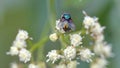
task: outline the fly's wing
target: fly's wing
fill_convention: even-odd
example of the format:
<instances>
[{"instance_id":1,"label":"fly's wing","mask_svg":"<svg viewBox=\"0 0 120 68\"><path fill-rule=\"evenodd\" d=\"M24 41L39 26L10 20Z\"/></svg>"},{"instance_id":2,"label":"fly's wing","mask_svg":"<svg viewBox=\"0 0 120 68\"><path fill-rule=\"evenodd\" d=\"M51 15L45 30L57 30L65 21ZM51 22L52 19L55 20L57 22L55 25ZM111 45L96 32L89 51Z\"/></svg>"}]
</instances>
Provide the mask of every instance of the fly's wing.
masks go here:
<instances>
[{"instance_id":1,"label":"fly's wing","mask_svg":"<svg viewBox=\"0 0 120 68\"><path fill-rule=\"evenodd\" d=\"M71 28L71 30L75 30L75 26L71 21L69 24L69 28Z\"/></svg>"}]
</instances>

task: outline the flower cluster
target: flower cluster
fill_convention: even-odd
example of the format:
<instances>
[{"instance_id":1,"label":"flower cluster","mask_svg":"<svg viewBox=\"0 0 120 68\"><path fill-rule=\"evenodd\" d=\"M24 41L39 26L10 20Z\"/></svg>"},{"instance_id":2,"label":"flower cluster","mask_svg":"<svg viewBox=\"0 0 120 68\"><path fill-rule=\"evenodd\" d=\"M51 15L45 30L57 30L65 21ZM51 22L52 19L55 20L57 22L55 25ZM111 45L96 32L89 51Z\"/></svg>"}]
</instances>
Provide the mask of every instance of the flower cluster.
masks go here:
<instances>
[{"instance_id":1,"label":"flower cluster","mask_svg":"<svg viewBox=\"0 0 120 68\"><path fill-rule=\"evenodd\" d=\"M72 61L67 64L68 65L62 64L56 65L55 68L76 68L77 66L77 62L76 61Z\"/></svg>"},{"instance_id":2,"label":"flower cluster","mask_svg":"<svg viewBox=\"0 0 120 68\"><path fill-rule=\"evenodd\" d=\"M105 42L104 40L104 36L103 32L105 28L106 27L103 27L99 24L98 19L99 18L94 17L96 18L91 17L86 14L87 13L83 11L84 15L85 15L84 20L83 22L85 27L88 34L91 34L89 35L93 38L94 42L94 45L93 50L96 55L99 56L96 61L92 63L91 68L106 68L107 62L106 58L111 57L113 56L112 52L112 48L111 45L107 44L106 40Z\"/></svg>"},{"instance_id":3,"label":"flower cluster","mask_svg":"<svg viewBox=\"0 0 120 68\"><path fill-rule=\"evenodd\" d=\"M79 54L82 61L85 61L89 63L90 62L92 62L92 58L91 60L92 56L96 55L90 51L91 50L87 48L83 49L85 48L81 49L81 50Z\"/></svg>"},{"instance_id":4,"label":"flower cluster","mask_svg":"<svg viewBox=\"0 0 120 68\"><path fill-rule=\"evenodd\" d=\"M104 58L97 58L94 63L91 64L91 68L106 68L106 65L108 65L108 61Z\"/></svg>"},{"instance_id":5,"label":"flower cluster","mask_svg":"<svg viewBox=\"0 0 120 68\"><path fill-rule=\"evenodd\" d=\"M26 41L29 37L27 31L23 30L19 30L18 34L17 34L16 38L13 43L14 44L10 47L10 51L6 53L8 54L6 55L10 55L13 56L18 55L20 60L21 61L25 63L29 61L30 61L31 55L31 54L26 48L27 46Z\"/></svg>"},{"instance_id":6,"label":"flower cluster","mask_svg":"<svg viewBox=\"0 0 120 68\"><path fill-rule=\"evenodd\" d=\"M97 17L90 17L84 10L83 13L85 15L82 25L85 26L80 28L82 29L75 31L75 26L70 15L71 14L65 13L63 14L60 19L56 21L56 24L55 29L56 29L54 33L50 34L49 38L52 42L56 42L58 40L62 43L61 45L61 49L58 50L54 49L47 53L49 54L46 55L47 59L46 62L47 62L51 61L55 66L55 68L76 68L78 62L75 60L80 60L84 62L90 63L90 68L106 68L106 64L107 66L108 64L107 58L112 57L113 57L112 49L111 45L106 42L104 38L104 31L105 27L101 26L99 22ZM38 48L38 46L42 46L46 40L46 39L43 40L39 42L41 44L35 44L35 46L30 46L30 52L27 48L27 40L32 39L28 36L28 32L24 30L19 30L15 40L14 40L12 45L10 48L9 52L7 52L7 55L16 56L18 56L20 61L26 63L30 61L32 56L31 57L31 52L33 53L34 50ZM28 66L28 68L46 68L45 63L41 62L41 63L38 61L34 61L34 55L33 57L33 61ZM20 66L16 63L12 63L11 66L11 68L17 68ZM60 64L56 65L55 64L56 62ZM43 56L42 53L39 55ZM38 56L37 60L39 58ZM41 56L40 59L42 59ZM89 40L86 40L87 39Z\"/></svg>"},{"instance_id":7,"label":"flower cluster","mask_svg":"<svg viewBox=\"0 0 120 68\"><path fill-rule=\"evenodd\" d=\"M80 34L72 34L71 36L70 34L71 45L76 46L80 46L78 45L82 44L82 36L81 38Z\"/></svg>"},{"instance_id":8,"label":"flower cluster","mask_svg":"<svg viewBox=\"0 0 120 68\"><path fill-rule=\"evenodd\" d=\"M64 41L61 42L68 44L67 45L63 45L65 46L60 50L53 50L47 54L48 60L46 61L52 61L53 63L58 60L61 59L60 63L61 62L72 62L74 60L78 59L78 58L82 61L84 61L88 63L91 63L91 68L105 68L108 63L109 62L105 59L112 56L113 56L112 51L112 47L104 41L104 34L103 34L105 27L103 27L99 24L98 19L97 17L92 17L88 16L86 12L84 10L83 13L85 16L83 22L84 27L82 31L81 29L78 33L76 31L74 34L75 26L76 25L74 25L70 16L71 15L63 14L62 17L58 20L56 22L56 26L57 32L54 33L49 36L50 40L54 42L59 39L61 40L66 40L63 38L65 37L65 39L67 35L69 35L69 40L67 40L65 41L69 41L69 43ZM84 36L89 36L90 40L91 39L88 43L92 42L92 46L91 47L84 44L85 43L87 43L82 40L87 37ZM61 67L65 68L65 65L63 64L61 64L56 67L57 68ZM84 33L82 33L83 31L84 29ZM70 63L66 64L68 65Z\"/></svg>"},{"instance_id":9,"label":"flower cluster","mask_svg":"<svg viewBox=\"0 0 120 68\"><path fill-rule=\"evenodd\" d=\"M82 44L82 36L81 38L80 34L76 34L78 33L69 35L70 37L70 43L71 41L70 46L68 46L63 50L53 50L49 52L48 52L47 56L48 58L47 62L51 60L53 63L59 59L63 59L69 61L71 61L72 60L80 57L81 60L88 62L88 63L92 61L92 56L94 56L94 53L91 52L90 49L86 48L83 48L81 44ZM63 52L61 54L58 52ZM76 49L79 48L81 49Z\"/></svg>"},{"instance_id":10,"label":"flower cluster","mask_svg":"<svg viewBox=\"0 0 120 68\"><path fill-rule=\"evenodd\" d=\"M12 62L10 65L10 68L18 68L18 64L16 62Z\"/></svg>"},{"instance_id":11,"label":"flower cluster","mask_svg":"<svg viewBox=\"0 0 120 68\"><path fill-rule=\"evenodd\" d=\"M49 54L47 54L48 60L46 61L50 61L50 59L53 63L59 59L63 59L65 61L71 61L78 58L84 61L88 62L92 62L92 57L94 56L94 52L93 54L89 48L82 47L82 43L84 43L82 41L83 37L81 36L81 32L77 33L69 34L69 40L71 42L67 45L70 45L64 48L66 49L58 50L53 50L47 53ZM64 14L63 14L61 19L58 21L56 21L56 28L58 32L54 33L49 36L50 40L55 42L57 39L61 39L59 33L61 33L65 36L67 35L65 33L69 31L69 32L74 30L72 29L75 28L75 27L71 21L72 19L71 18L67 19L65 18ZM70 31L69 30L67 31L64 30L64 28L68 29L69 27ZM59 26L58 24L59 22ZM61 24L63 25L60 25Z\"/></svg>"},{"instance_id":12,"label":"flower cluster","mask_svg":"<svg viewBox=\"0 0 120 68\"><path fill-rule=\"evenodd\" d=\"M39 65L31 63L31 64L28 65L28 68L40 68Z\"/></svg>"},{"instance_id":13,"label":"flower cluster","mask_svg":"<svg viewBox=\"0 0 120 68\"><path fill-rule=\"evenodd\" d=\"M53 63L59 59L63 57L57 53L57 50L53 50L51 51L47 54L47 58L48 56L49 58L47 61L47 62L51 60L52 62Z\"/></svg>"},{"instance_id":14,"label":"flower cluster","mask_svg":"<svg viewBox=\"0 0 120 68\"><path fill-rule=\"evenodd\" d=\"M57 33L54 33L49 36L49 37L51 41L55 42L58 38L58 37Z\"/></svg>"},{"instance_id":15,"label":"flower cluster","mask_svg":"<svg viewBox=\"0 0 120 68\"><path fill-rule=\"evenodd\" d=\"M64 50L64 55L66 59L71 60L75 58L76 56L76 50L73 46L69 46L65 49Z\"/></svg>"}]
</instances>

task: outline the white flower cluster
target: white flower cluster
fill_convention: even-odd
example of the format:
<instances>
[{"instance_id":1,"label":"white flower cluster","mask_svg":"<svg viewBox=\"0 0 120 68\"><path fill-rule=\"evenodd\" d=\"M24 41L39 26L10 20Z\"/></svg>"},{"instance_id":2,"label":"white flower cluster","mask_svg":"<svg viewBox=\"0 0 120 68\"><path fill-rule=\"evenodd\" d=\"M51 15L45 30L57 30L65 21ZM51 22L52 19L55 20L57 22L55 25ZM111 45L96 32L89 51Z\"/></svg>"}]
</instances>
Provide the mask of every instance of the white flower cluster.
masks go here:
<instances>
[{"instance_id":1,"label":"white flower cluster","mask_svg":"<svg viewBox=\"0 0 120 68\"><path fill-rule=\"evenodd\" d=\"M31 63L31 64L28 65L28 68L40 68L39 65Z\"/></svg>"},{"instance_id":2,"label":"white flower cluster","mask_svg":"<svg viewBox=\"0 0 120 68\"><path fill-rule=\"evenodd\" d=\"M47 61L47 62L51 60L52 62L53 63L59 59L63 57L57 53L57 50L53 50L49 52L47 52L49 53L45 56L49 58Z\"/></svg>"},{"instance_id":3,"label":"white flower cluster","mask_svg":"<svg viewBox=\"0 0 120 68\"><path fill-rule=\"evenodd\" d=\"M85 61L89 63L90 62L92 62L92 56L96 55L90 51L91 50L87 48L83 49L85 48L81 49L79 54L82 61Z\"/></svg>"},{"instance_id":4,"label":"white flower cluster","mask_svg":"<svg viewBox=\"0 0 120 68\"><path fill-rule=\"evenodd\" d=\"M54 33L49 36L49 37L51 41L55 42L58 38L58 37L57 33Z\"/></svg>"},{"instance_id":5,"label":"white flower cluster","mask_svg":"<svg viewBox=\"0 0 120 68\"><path fill-rule=\"evenodd\" d=\"M48 58L47 63L48 61L52 61L52 63L53 63L58 60L62 58L61 63L64 63L57 66L55 67L58 68L67 68L67 67L69 63L70 62L74 60L79 59L82 61L89 63L91 63L91 68L106 68L106 66L108 63L106 59L107 58L113 56L112 51L112 47L104 41L104 36L103 32L105 28L106 27L103 27L99 24L98 19L97 17L91 17L87 15L85 11L83 11L83 13L85 16L83 22L84 28L82 28L82 30L78 32L74 33L70 32L72 33L66 32L72 29L73 28L73 24L69 24L73 22L71 22L71 18L69 18L69 16L64 17L64 16L59 20L56 21L56 28L59 32L58 33L54 33L49 36L50 40L55 42L58 39L62 40L62 42L70 46L63 47L66 49L57 50L53 50L50 52L48 52L47 56ZM92 42L91 46L87 46L88 44L87 45L85 44L90 42L90 43ZM85 41L84 38L88 38L90 39L89 41ZM65 38L68 38L67 34L68 36L69 34L69 40L67 39ZM70 40L71 41L66 43L66 41L69 41ZM68 17L69 19L66 18ZM62 33L59 33L60 32ZM65 40L65 43L64 41Z\"/></svg>"},{"instance_id":6,"label":"white flower cluster","mask_svg":"<svg viewBox=\"0 0 120 68\"><path fill-rule=\"evenodd\" d=\"M82 40L83 39L81 35L81 32L72 34L69 35L70 39L70 44L69 45L71 46L67 46L64 50L60 50L61 53L58 53L57 50L53 50L50 52L48 52L47 56L48 58L47 63L48 61L52 61L52 63L53 63L59 59L63 59L69 61L76 59L78 57L79 59L79 56L81 60L84 61L88 62L92 62L92 58L94 55L95 54L91 52L90 49L86 48L82 49L84 48L81 48L81 44L83 43ZM70 21L66 22L68 20L62 21L62 20L64 17L61 19L56 21L56 28L59 32L64 33L66 32L64 31L67 30L68 30L68 24L71 29L75 27L73 24L74 23L68 22ZM59 39L59 37L57 33L54 33L49 36L50 40L54 42L58 39ZM79 50L77 49L80 48ZM63 29L65 28L65 30Z\"/></svg>"},{"instance_id":7,"label":"white flower cluster","mask_svg":"<svg viewBox=\"0 0 120 68\"><path fill-rule=\"evenodd\" d=\"M95 62L91 64L91 67L89 68L106 68L106 65L108 65L108 61L104 58L97 58Z\"/></svg>"},{"instance_id":8,"label":"white flower cluster","mask_svg":"<svg viewBox=\"0 0 120 68\"><path fill-rule=\"evenodd\" d=\"M49 59L48 58L47 62L51 60L52 62L53 63L58 60L61 59L71 60L75 58L76 56L76 48L72 46L68 46L65 50L64 48L63 54L60 55L57 51L58 50L53 50L49 52L48 52L47 56Z\"/></svg>"},{"instance_id":9,"label":"white flower cluster","mask_svg":"<svg viewBox=\"0 0 120 68\"><path fill-rule=\"evenodd\" d=\"M94 52L93 54L88 48L82 48L79 50L77 50L77 46L78 48L81 43L82 45L82 36L81 38L80 34L74 33L76 34L70 34L70 40L71 46L66 47L62 52L62 54L60 54L56 51L58 50L52 50L50 53L49 51L47 55L48 59L47 62L51 60L52 62L53 63L59 59L64 59L70 61L77 58L77 56L80 57L81 60L84 61L88 62L92 62L92 57L94 56Z\"/></svg>"},{"instance_id":10,"label":"white flower cluster","mask_svg":"<svg viewBox=\"0 0 120 68\"><path fill-rule=\"evenodd\" d=\"M112 51L112 47L104 41L104 38L103 31L105 28L106 27L102 27L98 22L98 18L93 18L87 15L86 12L82 12L85 14L84 21L83 22L86 29L91 36L94 40L95 42L94 41L94 46L93 50L96 55L101 57L102 58L104 57L104 59L97 60L97 63L93 64L92 64L91 68L105 68L107 63L105 62L107 62L105 58L113 56ZM102 63L103 62L103 64L99 64Z\"/></svg>"},{"instance_id":11,"label":"white flower cluster","mask_svg":"<svg viewBox=\"0 0 120 68\"><path fill-rule=\"evenodd\" d=\"M29 36L28 35L27 31L23 30L19 30L19 31L14 42L12 43L14 44L10 47L10 51L6 53L8 54L6 55L10 55L13 56L18 55L20 60L21 61L25 63L29 61L30 61L31 55L31 53L26 49L27 45L26 42L26 38L27 40Z\"/></svg>"},{"instance_id":12,"label":"white flower cluster","mask_svg":"<svg viewBox=\"0 0 120 68\"><path fill-rule=\"evenodd\" d=\"M35 63L33 62L27 65L27 67L20 63L13 62L10 64L10 68L25 68L23 67L28 68L47 68L44 62Z\"/></svg>"},{"instance_id":13,"label":"white flower cluster","mask_svg":"<svg viewBox=\"0 0 120 68\"><path fill-rule=\"evenodd\" d=\"M71 36L70 34L71 45L76 46L80 46L78 45L82 44L82 36L81 38L80 34L72 34Z\"/></svg>"},{"instance_id":14,"label":"white flower cluster","mask_svg":"<svg viewBox=\"0 0 120 68\"><path fill-rule=\"evenodd\" d=\"M46 68L45 64L42 62L38 63L40 64L36 63L32 63L28 64L27 68ZM10 64L10 68L23 68L24 66L23 65L19 63L19 64L15 62L13 62Z\"/></svg>"},{"instance_id":15,"label":"white flower cluster","mask_svg":"<svg viewBox=\"0 0 120 68\"><path fill-rule=\"evenodd\" d=\"M76 48L72 46L68 46L65 50L64 48L64 55L66 59L71 60L75 58L76 56Z\"/></svg>"},{"instance_id":16,"label":"white flower cluster","mask_svg":"<svg viewBox=\"0 0 120 68\"><path fill-rule=\"evenodd\" d=\"M85 28L88 29L89 29L95 25L95 22L97 22L98 18L95 17L93 18L87 15L85 11L83 11L83 13L85 16L83 22Z\"/></svg>"},{"instance_id":17,"label":"white flower cluster","mask_svg":"<svg viewBox=\"0 0 120 68\"><path fill-rule=\"evenodd\" d=\"M18 68L18 64L16 62L12 62L10 65L10 68Z\"/></svg>"},{"instance_id":18,"label":"white flower cluster","mask_svg":"<svg viewBox=\"0 0 120 68\"><path fill-rule=\"evenodd\" d=\"M55 68L76 68L77 66L77 62L75 61L70 61L67 65L63 64L56 65Z\"/></svg>"},{"instance_id":19,"label":"white flower cluster","mask_svg":"<svg viewBox=\"0 0 120 68\"><path fill-rule=\"evenodd\" d=\"M108 58L113 56L112 49L111 45L107 44L107 43L104 38L104 34L103 34L105 27L103 27L99 24L98 19L99 18L95 17L88 16L86 12L84 10L83 13L85 16L83 22L84 27L79 31L74 32L70 32L75 30L75 26L73 22L70 14L68 13L64 13L59 20L56 21L56 23L55 27L57 31L54 33L50 34L49 39L54 42L59 39L61 41L62 45L61 49L59 50L55 50L55 49L50 51L46 56L47 58L46 62L52 61L50 62L55 63L56 61L60 62L59 65L56 65L55 68L76 68L77 64L77 62L76 60L78 59L84 62L91 63L91 64L90 68L106 68L106 65L108 65L107 57ZM27 50L27 44L26 40L33 39L28 36L28 32L24 30L19 30L15 40L13 42L12 46L10 48L9 52L7 52L7 55L16 56L18 56L20 61L24 62L25 63L29 62L31 58L31 54L29 50ZM45 63L41 62L42 63L34 61L28 65L28 68L46 68ZM16 63L12 63L11 66L11 68L17 68L20 66ZM36 45L35 48L33 47L34 51L37 47ZM89 43L93 43L91 44L89 46ZM40 59L42 59L41 57ZM86 40L87 39L89 40ZM58 61L59 60L61 61Z\"/></svg>"},{"instance_id":20,"label":"white flower cluster","mask_svg":"<svg viewBox=\"0 0 120 68\"><path fill-rule=\"evenodd\" d=\"M103 57L107 57L105 58L109 57L112 57L113 56L112 49L111 45L110 45L105 42L103 43L96 43L94 47L94 52L97 53L95 54L100 56Z\"/></svg>"}]
</instances>

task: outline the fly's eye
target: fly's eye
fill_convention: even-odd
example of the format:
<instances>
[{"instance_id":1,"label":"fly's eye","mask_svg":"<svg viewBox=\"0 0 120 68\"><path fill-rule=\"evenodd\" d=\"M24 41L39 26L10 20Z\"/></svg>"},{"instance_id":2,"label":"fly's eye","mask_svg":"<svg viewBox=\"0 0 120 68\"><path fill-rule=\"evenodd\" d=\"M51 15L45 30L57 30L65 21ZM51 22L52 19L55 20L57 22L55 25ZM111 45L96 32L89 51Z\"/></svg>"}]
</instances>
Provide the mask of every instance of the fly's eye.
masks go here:
<instances>
[{"instance_id":1,"label":"fly's eye","mask_svg":"<svg viewBox=\"0 0 120 68\"><path fill-rule=\"evenodd\" d=\"M68 19L70 19L71 18L70 14L63 14L63 18Z\"/></svg>"}]
</instances>

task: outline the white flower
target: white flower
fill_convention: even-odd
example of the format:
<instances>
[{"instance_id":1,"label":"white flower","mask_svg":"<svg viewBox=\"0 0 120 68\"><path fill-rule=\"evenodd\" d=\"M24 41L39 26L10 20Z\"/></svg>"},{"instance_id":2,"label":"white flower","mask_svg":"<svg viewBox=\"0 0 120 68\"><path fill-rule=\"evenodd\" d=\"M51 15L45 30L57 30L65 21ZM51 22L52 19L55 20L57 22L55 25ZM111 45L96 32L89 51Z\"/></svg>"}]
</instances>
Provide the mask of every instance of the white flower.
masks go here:
<instances>
[{"instance_id":1,"label":"white flower","mask_svg":"<svg viewBox=\"0 0 120 68\"><path fill-rule=\"evenodd\" d=\"M75 61L70 61L69 63L65 64L60 64L54 67L57 68L76 68L77 66L77 62Z\"/></svg>"},{"instance_id":2,"label":"white flower","mask_svg":"<svg viewBox=\"0 0 120 68\"><path fill-rule=\"evenodd\" d=\"M92 38L93 37L95 41L95 43L100 43L104 41L104 35L102 34L95 35L91 34Z\"/></svg>"},{"instance_id":3,"label":"white flower","mask_svg":"<svg viewBox=\"0 0 120 68\"><path fill-rule=\"evenodd\" d=\"M77 68L77 62L75 61L71 61L67 64L67 68Z\"/></svg>"},{"instance_id":4,"label":"white flower","mask_svg":"<svg viewBox=\"0 0 120 68\"><path fill-rule=\"evenodd\" d=\"M80 46L78 45L82 44L81 40L82 42L82 36L81 38L80 34L72 34L74 35L70 35L71 45L76 46Z\"/></svg>"},{"instance_id":5,"label":"white flower","mask_svg":"<svg viewBox=\"0 0 120 68\"><path fill-rule=\"evenodd\" d=\"M108 57L112 57L113 56L112 51L112 47L106 43L96 43L96 45L94 47L94 51L96 55L98 55Z\"/></svg>"},{"instance_id":6,"label":"white flower","mask_svg":"<svg viewBox=\"0 0 120 68\"><path fill-rule=\"evenodd\" d=\"M16 62L12 62L10 65L10 68L18 68L18 64Z\"/></svg>"},{"instance_id":7,"label":"white flower","mask_svg":"<svg viewBox=\"0 0 120 68\"><path fill-rule=\"evenodd\" d=\"M28 39L28 32L24 30L19 30L19 31L16 37L16 41L17 39L21 40L25 40Z\"/></svg>"},{"instance_id":8,"label":"white flower","mask_svg":"<svg viewBox=\"0 0 120 68\"><path fill-rule=\"evenodd\" d=\"M11 48L10 46L10 51L5 54L13 56L15 55L18 55L19 51L17 47L13 46Z\"/></svg>"},{"instance_id":9,"label":"white flower","mask_svg":"<svg viewBox=\"0 0 120 68\"><path fill-rule=\"evenodd\" d=\"M92 62L92 59L91 59L94 54L95 53L93 53L87 48L85 49L80 50L80 53L79 54L82 61L85 61L89 63L90 62Z\"/></svg>"},{"instance_id":10,"label":"white flower","mask_svg":"<svg viewBox=\"0 0 120 68\"><path fill-rule=\"evenodd\" d=\"M57 33L54 33L49 36L50 40L54 42L55 41L59 38L58 37Z\"/></svg>"},{"instance_id":11,"label":"white flower","mask_svg":"<svg viewBox=\"0 0 120 68\"><path fill-rule=\"evenodd\" d=\"M112 51L112 47L109 45L105 45L103 50L105 50L103 52L106 57L112 57L113 55Z\"/></svg>"},{"instance_id":12,"label":"white flower","mask_svg":"<svg viewBox=\"0 0 120 68\"><path fill-rule=\"evenodd\" d=\"M94 27L91 28L91 32L96 35L101 34L105 28L106 27L100 27L102 26L98 23L96 23L95 22Z\"/></svg>"},{"instance_id":13,"label":"white flower","mask_svg":"<svg viewBox=\"0 0 120 68\"><path fill-rule=\"evenodd\" d=\"M65 64L60 64L55 66L55 68L76 68L77 66L77 62L75 61L70 61L69 63Z\"/></svg>"},{"instance_id":14,"label":"white flower","mask_svg":"<svg viewBox=\"0 0 120 68\"><path fill-rule=\"evenodd\" d=\"M66 59L71 60L75 58L76 56L76 49L72 46L68 46L64 51L64 55Z\"/></svg>"},{"instance_id":15,"label":"white flower","mask_svg":"<svg viewBox=\"0 0 120 68\"><path fill-rule=\"evenodd\" d=\"M98 18L95 17L94 18L87 15L85 11L83 11L83 13L86 16L84 17L83 23L86 29L89 29L91 33L92 32L93 35L98 35L98 34L101 34L105 28L105 27L101 27L101 25L98 23ZM88 31L88 30L87 30ZM88 33L88 32L87 32Z\"/></svg>"},{"instance_id":16,"label":"white flower","mask_svg":"<svg viewBox=\"0 0 120 68\"><path fill-rule=\"evenodd\" d=\"M98 45L97 43L94 47L94 50L95 54L99 55L103 54L103 50L102 52L103 48L103 46L100 42Z\"/></svg>"},{"instance_id":17,"label":"white flower","mask_svg":"<svg viewBox=\"0 0 120 68\"><path fill-rule=\"evenodd\" d=\"M52 61L52 63L53 63L59 59L63 57L62 56L58 54L56 50L51 50L53 51L47 52L49 53L45 56L49 58L47 61L48 63L48 61Z\"/></svg>"},{"instance_id":18,"label":"white flower","mask_svg":"<svg viewBox=\"0 0 120 68\"><path fill-rule=\"evenodd\" d=\"M25 41L21 40L16 40L13 42L13 46L17 47L18 48L23 48L27 46Z\"/></svg>"},{"instance_id":19,"label":"white flower","mask_svg":"<svg viewBox=\"0 0 120 68\"><path fill-rule=\"evenodd\" d=\"M90 68L106 68L106 66L108 63L106 59L102 58L99 58L95 61L97 62L92 63Z\"/></svg>"},{"instance_id":20,"label":"white flower","mask_svg":"<svg viewBox=\"0 0 120 68\"><path fill-rule=\"evenodd\" d=\"M56 66L54 67L56 68L67 68L65 64L60 64Z\"/></svg>"},{"instance_id":21,"label":"white flower","mask_svg":"<svg viewBox=\"0 0 120 68\"><path fill-rule=\"evenodd\" d=\"M33 64L29 64L28 67L29 68L41 68L37 65Z\"/></svg>"},{"instance_id":22,"label":"white flower","mask_svg":"<svg viewBox=\"0 0 120 68\"><path fill-rule=\"evenodd\" d=\"M99 18L94 17L96 18L93 18L87 15L85 11L83 13L85 16L83 22L84 25L86 29L88 29L93 26L94 26L98 19Z\"/></svg>"},{"instance_id":23,"label":"white flower","mask_svg":"<svg viewBox=\"0 0 120 68\"><path fill-rule=\"evenodd\" d=\"M27 50L23 48L22 48L19 53L19 57L20 61L23 61L25 63L29 61L30 61L31 55L31 53Z\"/></svg>"}]
</instances>

